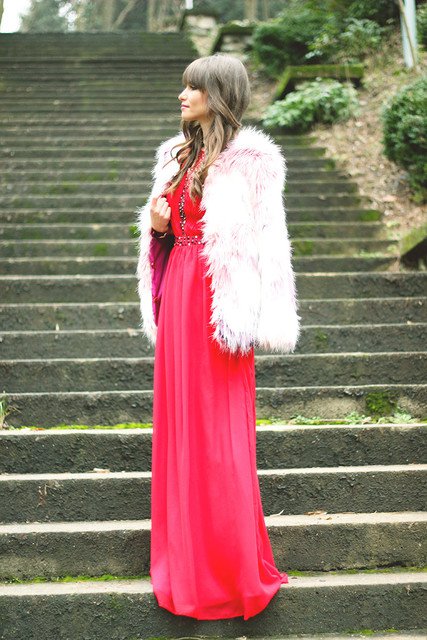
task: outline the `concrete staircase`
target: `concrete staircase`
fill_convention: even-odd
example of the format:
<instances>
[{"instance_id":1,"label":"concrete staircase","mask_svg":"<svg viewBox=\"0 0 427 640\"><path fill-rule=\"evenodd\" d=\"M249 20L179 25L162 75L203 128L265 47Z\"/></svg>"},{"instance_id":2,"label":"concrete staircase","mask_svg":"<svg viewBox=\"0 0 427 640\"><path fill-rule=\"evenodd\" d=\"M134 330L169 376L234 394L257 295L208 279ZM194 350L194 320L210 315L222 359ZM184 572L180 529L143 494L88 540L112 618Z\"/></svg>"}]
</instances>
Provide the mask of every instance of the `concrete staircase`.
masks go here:
<instances>
[{"instance_id":1,"label":"concrete staircase","mask_svg":"<svg viewBox=\"0 0 427 640\"><path fill-rule=\"evenodd\" d=\"M10 426L36 425L38 429L3 429L0 436L0 640L120 639L130 640L189 635L267 637L393 629L410 631L404 637L424 637L427 626L423 605L426 582L425 444L427 283L426 272L403 271L399 265L396 244L377 211L369 209L353 185L304 137L272 134L282 146L290 168L285 196L304 327L297 353L287 356L257 354L257 417L287 419L300 414L297 424L268 424L257 427L258 472L266 518L277 564L291 576L264 612L251 620L201 621L173 616L157 607L149 581L151 429L42 429L60 424L101 425L151 421L153 352L138 330L139 316L135 277L137 242L134 210L146 199L156 145L179 129L178 96L183 68L196 54L187 40L176 34L57 34L0 36L0 221L0 387L15 410L5 419ZM351 424L345 416L354 411L371 416L407 412L420 422ZM323 418L323 424L309 424L315 416ZM114 580L97 580L110 573Z\"/></svg>"}]
</instances>

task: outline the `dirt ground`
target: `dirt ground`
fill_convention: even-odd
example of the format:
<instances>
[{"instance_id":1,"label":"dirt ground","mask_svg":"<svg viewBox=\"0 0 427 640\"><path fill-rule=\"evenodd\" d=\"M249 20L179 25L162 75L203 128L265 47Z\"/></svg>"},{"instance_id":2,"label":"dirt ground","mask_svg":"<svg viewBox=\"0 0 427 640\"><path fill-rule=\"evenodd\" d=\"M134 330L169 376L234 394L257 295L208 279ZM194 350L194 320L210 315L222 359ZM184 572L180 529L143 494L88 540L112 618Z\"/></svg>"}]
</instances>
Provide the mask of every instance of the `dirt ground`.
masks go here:
<instances>
[{"instance_id":1,"label":"dirt ground","mask_svg":"<svg viewBox=\"0 0 427 640\"><path fill-rule=\"evenodd\" d=\"M381 108L398 89L427 73L427 52L419 51L418 69L407 69L403 60L400 30L396 29L384 42L380 50L366 59L363 85L359 88L360 114L346 122L336 124L329 126L318 124L308 134L314 146L325 148L325 157L335 158L338 169L349 176L352 181L358 184L359 193L367 197L368 202L367 206L383 212L383 220L398 239L415 227L419 226L427 221L427 205L419 205L412 200L406 171L388 160L383 153L381 120L380 116ZM273 99L276 83L249 62L247 66L251 84L252 96L251 104L245 115L259 118Z\"/></svg>"}]
</instances>

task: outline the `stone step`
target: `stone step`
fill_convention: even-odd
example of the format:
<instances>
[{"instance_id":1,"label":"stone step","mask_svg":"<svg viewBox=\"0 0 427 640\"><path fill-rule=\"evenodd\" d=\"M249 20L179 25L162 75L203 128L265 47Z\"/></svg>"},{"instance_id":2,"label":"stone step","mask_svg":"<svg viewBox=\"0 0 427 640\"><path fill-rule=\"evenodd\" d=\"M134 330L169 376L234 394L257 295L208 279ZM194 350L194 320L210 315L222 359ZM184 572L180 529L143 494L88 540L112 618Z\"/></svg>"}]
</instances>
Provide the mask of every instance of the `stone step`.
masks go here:
<instances>
[{"instance_id":1,"label":"stone step","mask_svg":"<svg viewBox=\"0 0 427 640\"><path fill-rule=\"evenodd\" d=\"M427 560L424 543L427 532L427 513L411 512L377 513L324 513L306 515L266 516L265 520L276 563L280 571L323 571L357 569L375 569L392 566L423 566ZM115 521L0 524L0 581L37 578L54 579L58 577L86 575L95 577L105 575L135 576L149 573L151 520Z\"/></svg>"},{"instance_id":2,"label":"stone step","mask_svg":"<svg viewBox=\"0 0 427 640\"><path fill-rule=\"evenodd\" d=\"M93 165L92 170L76 170L60 169L52 163L52 170L42 170L27 168L23 170L11 169L2 173L0 181L6 185L11 185L17 182L39 182L43 183L57 181L80 182L104 182L108 180L120 182L130 182L145 179L150 176L153 162L148 159L138 164L141 168L126 168L120 167L120 171L116 168L103 167L96 169ZM287 172L287 183L292 182L305 183L309 181L324 183L347 183L348 177L338 171L330 169L292 169Z\"/></svg>"},{"instance_id":3,"label":"stone step","mask_svg":"<svg viewBox=\"0 0 427 640\"><path fill-rule=\"evenodd\" d=\"M151 137L155 134L163 140L178 133L180 129L176 117L171 118L151 119L146 118L132 122L126 121L119 122L115 120L104 124L104 119L94 122L76 121L73 125L47 122L45 124L35 121L17 123L12 121L4 123L0 118L0 125L3 140L11 140L21 139L27 136L45 139L61 137L65 140L73 139L75 136L79 138L89 136L93 139L124 138L135 136L135 139ZM280 142L282 146L299 146L308 147L310 143L310 137L304 135L290 134Z\"/></svg>"},{"instance_id":4,"label":"stone step","mask_svg":"<svg viewBox=\"0 0 427 640\"><path fill-rule=\"evenodd\" d=\"M125 127L111 126L93 126L89 124L85 126L52 127L47 124L43 126L7 125L0 125L2 132L1 146L25 146L26 139L35 142L43 142L50 146L57 144L73 142L75 140L82 141L86 140L95 143L103 143L107 145L111 140L117 143L132 142L155 142L159 143L179 133L176 119L169 124L167 120L162 127L162 120L152 122L150 127L148 121L135 124L129 124ZM286 149L296 147L309 151L311 148L306 137L295 135L289 135L286 140L281 142L279 146Z\"/></svg>"},{"instance_id":5,"label":"stone step","mask_svg":"<svg viewBox=\"0 0 427 640\"><path fill-rule=\"evenodd\" d=\"M179 130L179 124L176 115L172 114L168 116L148 116L138 112L122 115L119 114L113 117L106 115L101 117L88 114L82 117L71 114L57 114L53 113L48 115L44 114L13 115L5 114L0 114L0 128L4 131L12 130L16 128L20 130L27 128L40 128L45 131L48 130L52 132L66 130L72 131L74 127L93 130L97 128L112 128L119 127L122 129L132 130L134 125L136 129L141 128L144 130L153 126L155 130L159 130L163 121L167 130L173 130L177 133Z\"/></svg>"},{"instance_id":6,"label":"stone step","mask_svg":"<svg viewBox=\"0 0 427 640\"><path fill-rule=\"evenodd\" d=\"M120 257L137 256L138 248L138 242L136 237L128 239L101 238L95 239L84 239L0 240L0 254L5 257L76 256L82 257L113 256ZM319 238L292 239L293 255L296 257L335 255L361 257L365 254L379 253L383 255L392 255L397 257L398 252L397 240L367 239L363 238L349 238L344 240Z\"/></svg>"},{"instance_id":7,"label":"stone step","mask_svg":"<svg viewBox=\"0 0 427 640\"><path fill-rule=\"evenodd\" d=\"M111 256L107 258L99 257L66 257L50 256L49 258L37 257L30 257L0 258L0 275L32 275L37 274L41 275L78 274L82 275L111 274L125 274L134 273L136 269L136 257L119 257ZM397 256L375 254L375 256L356 257L327 255L303 257L294 257L293 264L295 272L338 272L399 270L401 266Z\"/></svg>"},{"instance_id":8,"label":"stone step","mask_svg":"<svg viewBox=\"0 0 427 640\"><path fill-rule=\"evenodd\" d=\"M110 331L137 327L140 320L139 302L105 302L15 303L0 303L0 330L6 332L22 330L27 331L52 331L58 327L58 331L77 330L99 330ZM305 325L336 327L335 331L339 331L339 325L343 325L343 331L353 324L361 325L366 324L405 324L409 327L413 323L425 323L427 315L427 297L406 297L402 297L339 299L315 299L301 300L300 311ZM334 343L333 335L328 332L329 342Z\"/></svg>"},{"instance_id":9,"label":"stone step","mask_svg":"<svg viewBox=\"0 0 427 640\"><path fill-rule=\"evenodd\" d=\"M388 352L373 353L358 352L275 355L255 355L255 363L257 386L263 388L290 386L318 386L320 370L322 385L335 386L357 384L370 385L381 379L383 384L403 384L408 380L416 384L423 384L427 378L427 351ZM120 356L71 358L63 356L53 359L47 353L44 358L4 359L0 360L0 378L6 391L12 393L51 391L55 392L66 391L130 390L134 389L151 390L153 383L153 356L131 357Z\"/></svg>"},{"instance_id":10,"label":"stone step","mask_svg":"<svg viewBox=\"0 0 427 640\"><path fill-rule=\"evenodd\" d=\"M269 419L274 418L287 420L301 414L306 418L339 419L354 412L365 415L378 414L382 416L392 414L399 411L420 419L425 419L425 408L427 404L427 384L421 385L406 383L401 385L381 384L370 385L293 387L281 388L257 389L256 400L257 415L259 419ZM152 392L139 390L127 391L12 393L7 393L7 405L10 409L6 422L12 426L29 426L34 425L45 427L67 424L104 425L132 422L152 422Z\"/></svg>"},{"instance_id":11,"label":"stone step","mask_svg":"<svg viewBox=\"0 0 427 640\"><path fill-rule=\"evenodd\" d=\"M95 161L108 153L108 157L114 157L127 154L131 157L136 157L140 160L145 157L153 162L156 149L165 138L163 137L147 135L145 138L135 139L131 137L125 137L106 139L89 138L85 136L80 138L74 137L69 144L64 138L31 138L19 140L6 140L0 144L0 156L6 158L10 156L14 158L22 157L30 159L50 152L55 158L68 157L82 157L90 155ZM286 155L287 159L300 158L309 160L323 157L324 148L308 147L297 144L286 144Z\"/></svg>"},{"instance_id":12,"label":"stone step","mask_svg":"<svg viewBox=\"0 0 427 640\"><path fill-rule=\"evenodd\" d=\"M48 218L44 224L22 224L2 222L0 230L0 238L5 240L12 239L63 239L67 238L98 239L135 237L132 221L132 217L130 216L127 224L111 223L104 222L100 223L91 223L90 218L84 223L78 223L74 222L59 224L52 223ZM321 238L331 240L337 238L362 238L379 239L385 237L385 228L383 224L376 222L367 222L362 225L360 223L336 222L301 223L289 221L288 228L291 238Z\"/></svg>"},{"instance_id":13,"label":"stone step","mask_svg":"<svg viewBox=\"0 0 427 640\"><path fill-rule=\"evenodd\" d=\"M295 424L280 424L256 426L257 468L264 469L357 466L381 464L392 465L423 464L427 433L427 423L366 423L362 424L323 424L317 425ZM78 473L91 471L95 468L113 471L151 471L152 428L60 429L1 429L0 434L0 473Z\"/></svg>"},{"instance_id":14,"label":"stone step","mask_svg":"<svg viewBox=\"0 0 427 640\"><path fill-rule=\"evenodd\" d=\"M113 220L117 223L130 224L134 223L135 215L133 211L104 208L101 210L96 208L87 210L83 209L67 209L59 206L53 210L46 208L23 208L19 210L5 207L0 213L0 220L5 223L22 224L36 224L49 222L49 224L67 223L82 224L86 222L108 224ZM343 208L344 209L315 207L302 209L295 205L290 208L286 207L287 220L293 224L316 223L314 226L330 223L346 224L364 222L363 226L359 224L359 229L365 229L367 225L377 222L381 219L381 212L369 209Z\"/></svg>"},{"instance_id":15,"label":"stone step","mask_svg":"<svg viewBox=\"0 0 427 640\"><path fill-rule=\"evenodd\" d=\"M120 31L91 33L77 32L48 32L43 35L43 52L40 51L40 33L5 33L2 39L0 49L4 62L14 66L18 57L37 59L39 56L47 66L57 58L67 62L72 66L78 62L83 65L87 64L86 59L110 59L116 65L119 58L129 58L136 55L149 61L153 56L153 47L156 52L158 58L160 53L168 53L172 54L183 48L190 56L194 52L194 48L189 38L179 32L153 33L138 29L128 31L124 33ZM163 65L167 68L167 62Z\"/></svg>"},{"instance_id":16,"label":"stone step","mask_svg":"<svg viewBox=\"0 0 427 640\"><path fill-rule=\"evenodd\" d=\"M100 191L107 195L115 195L123 192L127 194L138 193L148 194L152 183L147 174L131 181L127 179L123 181L115 180L114 173L110 173L110 180L106 180L108 175L103 176L102 180L82 181L69 181L65 180L44 182L45 181L27 181L4 183L7 189L8 194L12 196L16 194L20 196L62 194L66 196L71 193L78 193L83 195L96 193ZM329 179L331 180L310 180L290 179L285 186L285 193L292 193L313 195L318 194L351 194L357 192L357 185L348 181Z\"/></svg>"},{"instance_id":17,"label":"stone step","mask_svg":"<svg viewBox=\"0 0 427 640\"><path fill-rule=\"evenodd\" d=\"M129 302L137 302L136 277L133 273L126 275L103 275L92 276L88 275L58 276L0 276L0 288L2 292L2 303L31 302ZM300 299L325 299L333 293L335 298L362 298L425 296L427 281L427 272L383 272L325 273L297 273L297 287Z\"/></svg>"},{"instance_id":18,"label":"stone step","mask_svg":"<svg viewBox=\"0 0 427 640\"><path fill-rule=\"evenodd\" d=\"M143 168L147 166L152 167L154 160L154 149L150 150L145 147L139 150L126 149L126 154L112 147L102 154L93 154L93 158L86 148L75 149L71 150L68 145L62 149L56 148L31 150L31 156L28 156L27 150L22 148L15 149L7 148L0 148L0 156L8 170L19 169L35 168L56 169L72 167L80 170L85 168L97 170L101 168L110 169ZM316 156L299 155L292 158L292 170L333 169L334 167L330 160L320 155ZM67 150L68 157L61 156ZM305 150L301 146L301 153ZM285 156L289 157L288 150Z\"/></svg>"},{"instance_id":19,"label":"stone step","mask_svg":"<svg viewBox=\"0 0 427 640\"><path fill-rule=\"evenodd\" d=\"M99 187L94 194L64 193L60 192L54 195L34 195L30 194L14 195L0 195L0 208L7 208L26 209L31 208L36 209L45 208L54 209L63 207L79 209L86 208L114 208L121 210L125 209L134 211L146 201L146 195L143 191L139 194L120 192L116 194L103 194ZM317 207L321 210L328 208L363 207L366 203L368 198L353 194L340 193L326 194L305 194L299 195L295 193L286 195L285 204L291 208L297 206L303 209Z\"/></svg>"},{"instance_id":20,"label":"stone step","mask_svg":"<svg viewBox=\"0 0 427 640\"><path fill-rule=\"evenodd\" d=\"M162 85L163 73L167 84L173 81L180 81L184 65L191 60L179 58L175 60L167 56L166 60L156 56L147 61L142 58L115 60L88 60L83 61L75 60L72 65L68 60L51 59L47 65L44 58L33 57L31 64L27 58L17 58L13 60L1 60L0 67L1 78L8 82L18 84L50 84L54 85L68 81L73 82L97 83L101 84L105 82L111 83L115 78L125 81L130 80L143 82L151 79L154 86L165 86L165 81ZM162 78L158 77L161 71Z\"/></svg>"},{"instance_id":21,"label":"stone step","mask_svg":"<svg viewBox=\"0 0 427 640\"><path fill-rule=\"evenodd\" d=\"M311 511L370 513L374 511L422 511L425 507L425 492L427 488L427 464L409 464L405 465L374 465L257 470L265 516L278 513L282 515L301 514ZM16 522L17 513L21 522L42 522L145 519L150 517L151 495L151 472L100 472L92 471L83 473L11 474L0 474L0 522L4 524Z\"/></svg>"},{"instance_id":22,"label":"stone step","mask_svg":"<svg viewBox=\"0 0 427 640\"><path fill-rule=\"evenodd\" d=\"M158 115L163 113L169 115L176 113L178 118L180 112L180 108L176 101L170 104L162 102L147 104L140 100L134 102L119 100L115 102L102 100L98 103L90 101L88 104L72 104L56 100L49 103L34 105L32 101L10 104L5 104L0 101L0 113L6 114L13 113L29 114L30 113L39 114L43 113L45 114L67 112L71 110L75 113L87 114L86 113L98 114L111 113L109 114L130 112L137 110L148 115L149 114Z\"/></svg>"},{"instance_id":23,"label":"stone step","mask_svg":"<svg viewBox=\"0 0 427 640\"><path fill-rule=\"evenodd\" d=\"M269 637L299 633L346 632L350 629L386 630L393 629L427 628L423 607L427 577L426 572L410 570L347 573L343 572L289 576L289 582L280 588L263 612L244 621L242 616L226 620L200 621L188 616L178 616L159 608L149 578L107 581L56 582L0 585L0 615L5 622L3 640L59 640L57 630L59 610L62 637L120 640L133 637L145 640L155 637L193 636L202 633L204 637Z\"/></svg>"},{"instance_id":24,"label":"stone step","mask_svg":"<svg viewBox=\"0 0 427 640\"><path fill-rule=\"evenodd\" d=\"M30 353L32 358L43 358L47 353L52 358L86 358L118 356L127 358L153 355L153 349L136 324L119 329L73 330L65 330L61 323L57 323L57 331L53 325L50 331L15 330L14 325L9 325L13 329L4 331L1 336L0 356L3 360L26 359ZM300 339L295 354L326 353L342 353L361 352L368 353L402 351L423 351L427 342L427 323L405 323L381 324L326 325L302 326Z\"/></svg>"}]
</instances>

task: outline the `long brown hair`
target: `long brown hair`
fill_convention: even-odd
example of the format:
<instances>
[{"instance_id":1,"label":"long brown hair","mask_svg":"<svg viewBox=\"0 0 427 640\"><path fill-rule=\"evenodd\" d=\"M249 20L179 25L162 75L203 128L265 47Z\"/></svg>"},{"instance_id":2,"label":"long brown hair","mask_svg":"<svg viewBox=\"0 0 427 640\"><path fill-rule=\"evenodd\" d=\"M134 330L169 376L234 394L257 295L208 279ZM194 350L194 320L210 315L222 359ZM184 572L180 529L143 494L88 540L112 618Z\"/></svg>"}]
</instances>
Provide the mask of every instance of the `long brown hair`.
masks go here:
<instances>
[{"instance_id":1,"label":"long brown hair","mask_svg":"<svg viewBox=\"0 0 427 640\"><path fill-rule=\"evenodd\" d=\"M190 85L207 94L207 105L213 116L212 123L204 140L202 128L198 121L186 121L181 118L181 125L186 141L175 145L171 150L171 161L175 157L172 152L174 148L179 147L176 158L181 166L177 173L172 177L163 193L165 194L176 189L186 170L194 164L203 145L205 151L204 156L193 175L191 181L190 196L193 200L195 195L201 197L204 183L209 168L242 126L240 120L249 104L251 95L249 79L245 66L238 58L221 53L212 54L214 55L197 58L188 65L182 74L182 82L184 86Z\"/></svg>"}]
</instances>

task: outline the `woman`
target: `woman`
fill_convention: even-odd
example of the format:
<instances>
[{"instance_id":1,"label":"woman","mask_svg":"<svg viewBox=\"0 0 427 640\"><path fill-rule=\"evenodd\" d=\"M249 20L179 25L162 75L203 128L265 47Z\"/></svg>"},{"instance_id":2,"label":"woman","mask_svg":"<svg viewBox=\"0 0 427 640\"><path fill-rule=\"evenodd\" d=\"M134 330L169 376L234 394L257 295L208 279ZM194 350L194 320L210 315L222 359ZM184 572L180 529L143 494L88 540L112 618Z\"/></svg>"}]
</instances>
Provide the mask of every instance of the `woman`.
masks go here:
<instances>
[{"instance_id":1,"label":"woman","mask_svg":"<svg viewBox=\"0 0 427 640\"><path fill-rule=\"evenodd\" d=\"M244 65L237 59L222 53L196 59L184 70L181 95L182 131L158 146L153 174L154 182L147 204L137 210L140 235L137 273L143 330L155 346L151 513L151 581L159 605L176 614L211 620L243 616L245 620L263 610L289 576L276 568L265 524L256 467L255 394L254 346L285 353L294 350L299 334L294 274L282 200L286 165L280 149L267 134L252 127L242 127L239 121L250 102L250 85Z\"/></svg>"}]
</instances>

